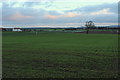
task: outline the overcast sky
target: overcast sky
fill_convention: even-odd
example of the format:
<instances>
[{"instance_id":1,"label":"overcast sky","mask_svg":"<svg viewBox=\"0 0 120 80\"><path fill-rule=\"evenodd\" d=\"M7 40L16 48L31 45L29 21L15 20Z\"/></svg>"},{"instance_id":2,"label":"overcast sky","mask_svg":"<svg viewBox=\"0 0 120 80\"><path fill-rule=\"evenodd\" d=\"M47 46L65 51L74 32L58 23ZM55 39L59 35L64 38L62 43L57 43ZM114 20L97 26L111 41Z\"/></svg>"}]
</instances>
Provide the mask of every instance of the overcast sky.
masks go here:
<instances>
[{"instance_id":1,"label":"overcast sky","mask_svg":"<svg viewBox=\"0 0 120 80\"><path fill-rule=\"evenodd\" d=\"M3 25L8 26L20 26L24 27L24 25L27 26L46 26L44 27L53 26L84 26L86 20L87 21L92 20L97 25L113 25L117 24L118 18L118 2L119 0L82 0L36 0L36 2L33 2L32 0L28 2L27 0L20 0L16 2L12 0L13 1L7 1L7 2L4 0L1 4L0 2L0 7L2 10L2 21Z\"/></svg>"}]
</instances>

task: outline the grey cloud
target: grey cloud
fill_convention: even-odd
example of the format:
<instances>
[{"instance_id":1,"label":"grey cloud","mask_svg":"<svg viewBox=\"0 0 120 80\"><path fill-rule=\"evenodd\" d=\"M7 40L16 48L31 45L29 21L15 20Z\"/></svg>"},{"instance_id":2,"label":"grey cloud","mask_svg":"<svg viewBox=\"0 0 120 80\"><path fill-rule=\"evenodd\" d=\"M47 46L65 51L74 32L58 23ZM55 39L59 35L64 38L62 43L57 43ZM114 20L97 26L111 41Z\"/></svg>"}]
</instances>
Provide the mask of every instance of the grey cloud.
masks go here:
<instances>
[{"instance_id":1,"label":"grey cloud","mask_svg":"<svg viewBox=\"0 0 120 80\"><path fill-rule=\"evenodd\" d=\"M73 11L78 12L86 12L84 13L88 12L86 13L93 12L94 12L105 9L106 8L110 8L110 12L118 13L118 3L103 3L105 4L91 6L87 6L79 8L78 8L71 10L67 10L64 12L75 12Z\"/></svg>"},{"instance_id":2,"label":"grey cloud","mask_svg":"<svg viewBox=\"0 0 120 80\"><path fill-rule=\"evenodd\" d=\"M68 18L69 17L64 17L53 19L48 19L44 18L44 15L48 14L50 15L59 16L57 15L62 15L62 14L56 11L47 11L43 9L34 9L29 6L38 5L36 4L40 5L40 3L32 2L26 2L28 3L24 3L24 7L25 6L28 8L24 8L18 7L20 8L15 8L9 7L9 5L5 3L4 2L2 9L3 7L2 11L3 10L2 12L3 16L2 14L3 20L3 24L36 24L40 23L47 24L53 23L57 24L62 23L60 24L65 23L80 23L84 22L88 20L93 20L95 22L117 22L117 13L118 9L117 11L118 8L116 3L110 4L105 4L93 6L88 6L80 8L77 8L73 10L69 10L65 11L65 13L70 12L76 12L88 14L88 15L83 17L81 16L72 17ZM6 20L3 18L8 17L16 13L17 12L19 12L24 15L29 16L33 16L33 18L31 19L19 21L10 20ZM95 12L106 8L110 8L110 12L114 12L116 14L108 15L97 15L93 16L89 15L91 12ZM47 7L51 5L52 4L50 4L46 2L49 5L45 7Z\"/></svg>"},{"instance_id":3,"label":"grey cloud","mask_svg":"<svg viewBox=\"0 0 120 80\"><path fill-rule=\"evenodd\" d=\"M113 15L115 14L111 15L100 15L102 16L98 15L100 16L95 16L93 20L94 21L101 23L105 23L103 22L110 23L117 23L118 21L118 15Z\"/></svg>"}]
</instances>

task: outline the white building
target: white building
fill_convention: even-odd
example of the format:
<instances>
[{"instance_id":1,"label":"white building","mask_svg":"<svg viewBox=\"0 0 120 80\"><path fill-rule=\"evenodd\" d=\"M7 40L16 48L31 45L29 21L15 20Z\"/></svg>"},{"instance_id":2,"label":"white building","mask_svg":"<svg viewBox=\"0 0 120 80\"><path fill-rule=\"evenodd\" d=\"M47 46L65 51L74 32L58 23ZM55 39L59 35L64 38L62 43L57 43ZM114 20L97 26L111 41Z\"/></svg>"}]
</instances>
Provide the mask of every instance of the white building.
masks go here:
<instances>
[{"instance_id":1,"label":"white building","mask_svg":"<svg viewBox=\"0 0 120 80\"><path fill-rule=\"evenodd\" d=\"M13 31L17 31L18 32L22 31L21 28L13 28L12 32Z\"/></svg>"}]
</instances>

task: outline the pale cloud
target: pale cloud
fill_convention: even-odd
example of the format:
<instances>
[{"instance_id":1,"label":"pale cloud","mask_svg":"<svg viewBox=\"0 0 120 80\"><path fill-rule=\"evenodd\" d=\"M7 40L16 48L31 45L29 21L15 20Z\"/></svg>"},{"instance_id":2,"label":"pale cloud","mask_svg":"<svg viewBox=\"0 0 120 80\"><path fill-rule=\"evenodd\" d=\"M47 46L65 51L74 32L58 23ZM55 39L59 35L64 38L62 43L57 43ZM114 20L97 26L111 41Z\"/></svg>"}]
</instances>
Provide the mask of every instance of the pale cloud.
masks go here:
<instances>
[{"instance_id":1,"label":"pale cloud","mask_svg":"<svg viewBox=\"0 0 120 80\"><path fill-rule=\"evenodd\" d=\"M34 17L30 16L22 15L21 13L17 12L16 13L12 15L9 17L8 18L9 20L13 20L17 21L26 19L30 19Z\"/></svg>"},{"instance_id":2,"label":"pale cloud","mask_svg":"<svg viewBox=\"0 0 120 80\"><path fill-rule=\"evenodd\" d=\"M58 16L48 14L43 17L50 19L52 19L63 18L67 17L65 18L72 18L78 16L82 16L82 14L81 14L70 12L67 13L62 15L56 15Z\"/></svg>"},{"instance_id":3,"label":"pale cloud","mask_svg":"<svg viewBox=\"0 0 120 80\"><path fill-rule=\"evenodd\" d=\"M45 15L44 18L52 19L56 19L60 16L49 15Z\"/></svg>"},{"instance_id":4,"label":"pale cloud","mask_svg":"<svg viewBox=\"0 0 120 80\"><path fill-rule=\"evenodd\" d=\"M91 15L104 15L115 14L113 12L109 12L110 8L107 8L96 12L92 12Z\"/></svg>"},{"instance_id":5,"label":"pale cloud","mask_svg":"<svg viewBox=\"0 0 120 80\"><path fill-rule=\"evenodd\" d=\"M0 2L0 8L2 8L2 2Z\"/></svg>"},{"instance_id":6,"label":"pale cloud","mask_svg":"<svg viewBox=\"0 0 120 80\"><path fill-rule=\"evenodd\" d=\"M12 7L14 8L18 8L22 7L23 9L24 5L24 2L20 2L20 3L17 2L13 4Z\"/></svg>"},{"instance_id":7,"label":"pale cloud","mask_svg":"<svg viewBox=\"0 0 120 80\"><path fill-rule=\"evenodd\" d=\"M86 2L84 1L91 2L110 2L108 3L113 2L118 2L120 0L60 0L61 1L67 2L71 1L75 2L74 1ZM34 2L47 1L52 1L54 0L0 0L3 2L9 1L13 2L17 2L15 1L20 2ZM55 0L55 1L59 1L59 0Z\"/></svg>"},{"instance_id":8,"label":"pale cloud","mask_svg":"<svg viewBox=\"0 0 120 80\"><path fill-rule=\"evenodd\" d=\"M80 15L80 14L69 12L68 11L67 15L63 16L66 17L75 17Z\"/></svg>"}]
</instances>

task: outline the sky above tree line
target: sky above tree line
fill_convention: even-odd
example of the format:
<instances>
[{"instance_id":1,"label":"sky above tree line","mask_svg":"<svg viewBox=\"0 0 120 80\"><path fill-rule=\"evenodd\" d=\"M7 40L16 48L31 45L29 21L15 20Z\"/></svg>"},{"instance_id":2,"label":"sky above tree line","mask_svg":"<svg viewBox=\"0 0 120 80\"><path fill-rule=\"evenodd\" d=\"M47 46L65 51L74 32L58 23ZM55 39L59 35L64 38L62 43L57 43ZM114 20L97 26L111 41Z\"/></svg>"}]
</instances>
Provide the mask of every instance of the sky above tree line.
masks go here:
<instances>
[{"instance_id":1,"label":"sky above tree line","mask_svg":"<svg viewBox=\"0 0 120 80\"><path fill-rule=\"evenodd\" d=\"M28 0L15 1L11 0L8 1L4 0L4 1L0 3L1 13L2 16L1 17L2 19L0 23L2 23L4 27L5 26L10 26L19 27L17 26L27 27L32 26L37 27L44 27L42 26L48 27L53 26L51 27L63 26L65 27L70 26L74 26L78 27L80 26L84 26L85 22L90 20L94 22L95 22L96 25L116 25L118 22L118 2L119 0L82 0L37 0L33 2L32 0L28 2Z\"/></svg>"}]
</instances>

